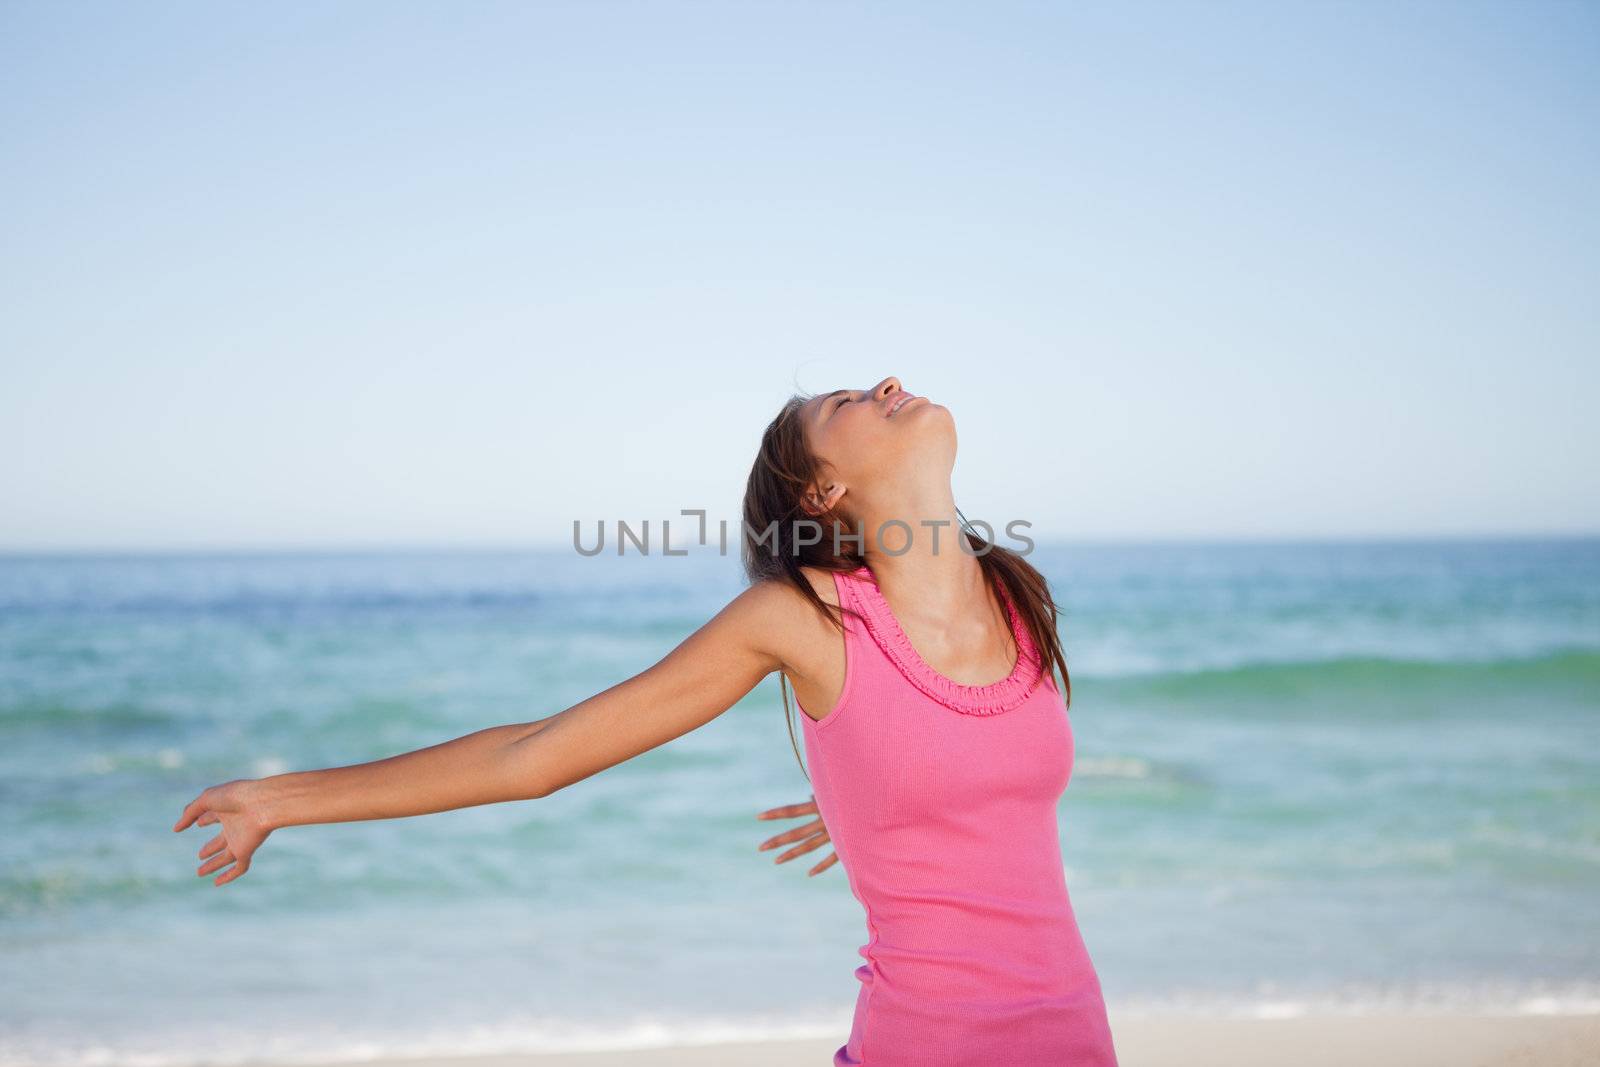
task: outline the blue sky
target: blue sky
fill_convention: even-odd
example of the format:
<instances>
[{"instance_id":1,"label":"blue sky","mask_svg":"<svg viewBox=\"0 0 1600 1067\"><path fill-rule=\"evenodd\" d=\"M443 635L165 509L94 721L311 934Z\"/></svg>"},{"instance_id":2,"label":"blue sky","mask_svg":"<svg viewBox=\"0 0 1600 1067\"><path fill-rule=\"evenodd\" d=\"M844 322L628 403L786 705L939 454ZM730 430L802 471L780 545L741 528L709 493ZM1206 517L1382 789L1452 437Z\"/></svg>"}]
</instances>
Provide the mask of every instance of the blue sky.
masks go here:
<instances>
[{"instance_id":1,"label":"blue sky","mask_svg":"<svg viewBox=\"0 0 1600 1067\"><path fill-rule=\"evenodd\" d=\"M789 391L869 386L888 373L952 408L961 438L955 494L968 518L1027 518L1046 539L1401 536L1600 532L1600 369L1600 6L1575 4L1269 4L361 3L96 5L10 2L0 9L0 498L0 549L569 544L572 519L659 518L693 506L733 521L760 431Z\"/></svg>"}]
</instances>

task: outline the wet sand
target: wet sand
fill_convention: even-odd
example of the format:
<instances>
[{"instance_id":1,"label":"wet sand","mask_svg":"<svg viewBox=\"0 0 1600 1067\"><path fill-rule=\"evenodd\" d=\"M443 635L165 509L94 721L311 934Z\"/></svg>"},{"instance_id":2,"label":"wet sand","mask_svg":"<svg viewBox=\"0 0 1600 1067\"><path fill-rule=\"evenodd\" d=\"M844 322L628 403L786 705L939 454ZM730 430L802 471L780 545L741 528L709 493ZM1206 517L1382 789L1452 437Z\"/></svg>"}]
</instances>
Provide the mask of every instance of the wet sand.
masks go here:
<instances>
[{"instance_id":1,"label":"wet sand","mask_svg":"<svg viewBox=\"0 0 1600 1067\"><path fill-rule=\"evenodd\" d=\"M1600 1014L1590 1015L1470 1015L1336 1016L1281 1019L1209 1019L1192 1017L1111 1019L1121 1067L1350 1067L1573 1067L1600 1064ZM843 1038L690 1046L657 1049L451 1058L393 1059L376 1063L406 1067L827 1067Z\"/></svg>"}]
</instances>

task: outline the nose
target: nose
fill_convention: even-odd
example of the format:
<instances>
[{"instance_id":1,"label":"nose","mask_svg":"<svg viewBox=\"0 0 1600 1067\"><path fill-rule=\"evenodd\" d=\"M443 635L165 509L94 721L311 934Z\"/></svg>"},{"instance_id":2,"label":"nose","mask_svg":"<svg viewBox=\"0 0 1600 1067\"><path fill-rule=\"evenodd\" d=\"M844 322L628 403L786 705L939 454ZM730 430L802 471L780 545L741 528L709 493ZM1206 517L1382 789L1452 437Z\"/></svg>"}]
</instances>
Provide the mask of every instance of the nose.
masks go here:
<instances>
[{"instance_id":1,"label":"nose","mask_svg":"<svg viewBox=\"0 0 1600 1067\"><path fill-rule=\"evenodd\" d=\"M902 388L900 380L892 375L882 380L873 390L874 399L881 400Z\"/></svg>"}]
</instances>

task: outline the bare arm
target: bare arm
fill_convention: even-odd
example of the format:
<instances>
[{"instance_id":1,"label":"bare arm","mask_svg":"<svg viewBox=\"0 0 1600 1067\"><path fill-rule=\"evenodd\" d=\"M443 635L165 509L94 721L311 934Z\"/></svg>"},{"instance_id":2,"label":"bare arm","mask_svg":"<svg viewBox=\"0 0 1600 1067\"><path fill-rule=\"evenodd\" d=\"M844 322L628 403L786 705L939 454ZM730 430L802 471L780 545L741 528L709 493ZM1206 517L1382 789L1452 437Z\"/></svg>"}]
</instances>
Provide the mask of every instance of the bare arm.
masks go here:
<instances>
[{"instance_id":1,"label":"bare arm","mask_svg":"<svg viewBox=\"0 0 1600 1067\"><path fill-rule=\"evenodd\" d=\"M205 847L242 860L218 884L247 869L248 855L275 828L294 825L405 817L492 803L543 797L694 730L726 711L774 670L783 669L791 594L771 582L748 588L652 667L555 715L532 722L491 727L440 744L369 763L232 782L206 790L186 807L174 830L221 821L224 831Z\"/></svg>"}]
</instances>

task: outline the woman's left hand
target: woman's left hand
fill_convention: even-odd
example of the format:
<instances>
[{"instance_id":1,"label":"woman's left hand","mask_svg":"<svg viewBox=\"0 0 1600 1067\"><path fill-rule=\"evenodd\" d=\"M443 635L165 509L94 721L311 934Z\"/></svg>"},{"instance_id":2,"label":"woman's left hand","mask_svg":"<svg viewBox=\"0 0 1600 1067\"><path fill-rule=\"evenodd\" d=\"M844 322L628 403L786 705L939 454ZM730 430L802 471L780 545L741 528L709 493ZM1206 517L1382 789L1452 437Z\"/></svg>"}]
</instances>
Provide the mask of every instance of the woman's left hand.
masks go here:
<instances>
[{"instance_id":1,"label":"woman's left hand","mask_svg":"<svg viewBox=\"0 0 1600 1067\"><path fill-rule=\"evenodd\" d=\"M810 801L768 809L758 814L757 819L791 818L807 815L817 815L815 820L775 836L762 843L757 850L764 850L799 840L800 844L778 856L774 862L781 863L815 849L831 840L816 805L814 795ZM814 876L839 861L835 851L808 872L808 877Z\"/></svg>"}]
</instances>

